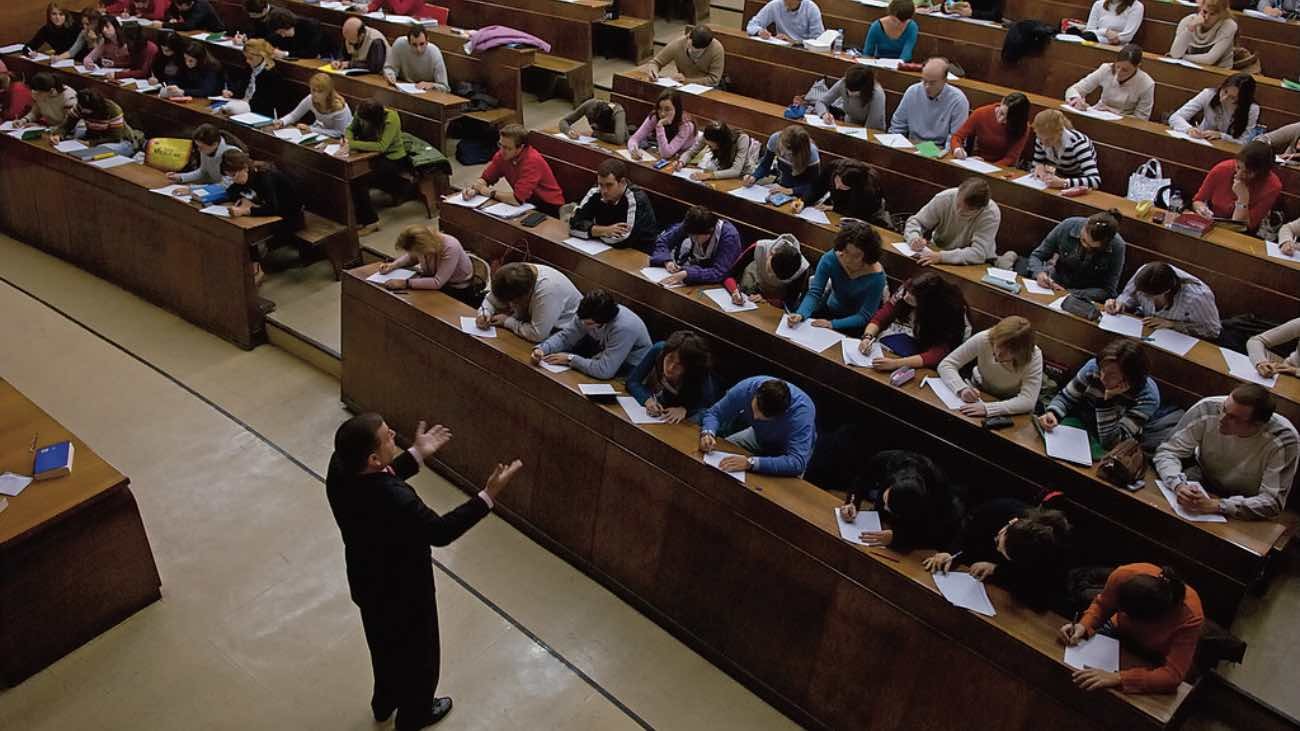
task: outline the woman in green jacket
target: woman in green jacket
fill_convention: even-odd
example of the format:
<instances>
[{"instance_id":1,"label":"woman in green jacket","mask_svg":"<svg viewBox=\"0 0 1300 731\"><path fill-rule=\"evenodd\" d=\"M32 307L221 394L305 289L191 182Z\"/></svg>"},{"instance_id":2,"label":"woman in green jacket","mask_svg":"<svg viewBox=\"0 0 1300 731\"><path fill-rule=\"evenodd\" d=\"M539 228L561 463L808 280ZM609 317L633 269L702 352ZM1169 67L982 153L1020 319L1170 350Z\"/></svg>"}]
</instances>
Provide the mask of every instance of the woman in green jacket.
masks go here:
<instances>
[{"instance_id":1,"label":"woman in green jacket","mask_svg":"<svg viewBox=\"0 0 1300 731\"><path fill-rule=\"evenodd\" d=\"M353 182L353 200L362 237L379 229L379 219L370 199L370 187L379 187L395 197L409 188L414 179L412 163L403 140L400 117L396 111L387 109L378 101L368 98L359 104L355 117L345 133L344 142L337 154L347 156L352 150L379 153L373 161L371 174Z\"/></svg>"}]
</instances>

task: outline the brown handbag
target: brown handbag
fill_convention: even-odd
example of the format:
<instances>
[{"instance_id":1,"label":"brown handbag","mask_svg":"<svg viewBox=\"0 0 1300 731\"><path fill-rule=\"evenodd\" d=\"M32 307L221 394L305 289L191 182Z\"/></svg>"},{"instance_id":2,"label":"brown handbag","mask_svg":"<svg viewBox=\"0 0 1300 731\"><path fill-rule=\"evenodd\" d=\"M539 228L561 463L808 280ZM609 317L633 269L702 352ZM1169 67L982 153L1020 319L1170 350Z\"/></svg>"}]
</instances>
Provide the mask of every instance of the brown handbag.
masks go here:
<instances>
[{"instance_id":1,"label":"brown handbag","mask_svg":"<svg viewBox=\"0 0 1300 731\"><path fill-rule=\"evenodd\" d=\"M1101 460L1098 467L1098 476L1107 482L1120 487L1126 487L1142 477L1145 472L1146 464L1146 458L1139 442L1135 439L1130 438L1124 440L1111 449Z\"/></svg>"}]
</instances>

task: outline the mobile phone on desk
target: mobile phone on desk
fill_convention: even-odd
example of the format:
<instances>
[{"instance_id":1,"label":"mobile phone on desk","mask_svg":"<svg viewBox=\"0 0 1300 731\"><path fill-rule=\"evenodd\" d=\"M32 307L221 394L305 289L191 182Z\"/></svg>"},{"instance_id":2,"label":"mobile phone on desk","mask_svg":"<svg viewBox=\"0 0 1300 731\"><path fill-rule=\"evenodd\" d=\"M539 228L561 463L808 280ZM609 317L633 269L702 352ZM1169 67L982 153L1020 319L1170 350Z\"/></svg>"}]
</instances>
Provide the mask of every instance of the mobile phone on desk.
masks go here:
<instances>
[{"instance_id":1,"label":"mobile phone on desk","mask_svg":"<svg viewBox=\"0 0 1300 731\"><path fill-rule=\"evenodd\" d=\"M654 169L661 170L669 165L671 161L667 159L660 159L653 164Z\"/></svg>"},{"instance_id":2,"label":"mobile phone on desk","mask_svg":"<svg viewBox=\"0 0 1300 731\"><path fill-rule=\"evenodd\" d=\"M987 429L994 430L1005 428L1012 426L1014 422L1009 416L994 416L985 418L982 423L983 427Z\"/></svg>"},{"instance_id":3,"label":"mobile phone on desk","mask_svg":"<svg viewBox=\"0 0 1300 731\"><path fill-rule=\"evenodd\" d=\"M768 203L776 207L779 207L792 200L793 200L793 196L784 193L776 192L769 195L767 199Z\"/></svg>"},{"instance_id":4,"label":"mobile phone on desk","mask_svg":"<svg viewBox=\"0 0 1300 731\"><path fill-rule=\"evenodd\" d=\"M521 224L525 227L531 228L536 226L547 219L547 215L539 211L535 211L530 213L521 220Z\"/></svg>"}]
</instances>

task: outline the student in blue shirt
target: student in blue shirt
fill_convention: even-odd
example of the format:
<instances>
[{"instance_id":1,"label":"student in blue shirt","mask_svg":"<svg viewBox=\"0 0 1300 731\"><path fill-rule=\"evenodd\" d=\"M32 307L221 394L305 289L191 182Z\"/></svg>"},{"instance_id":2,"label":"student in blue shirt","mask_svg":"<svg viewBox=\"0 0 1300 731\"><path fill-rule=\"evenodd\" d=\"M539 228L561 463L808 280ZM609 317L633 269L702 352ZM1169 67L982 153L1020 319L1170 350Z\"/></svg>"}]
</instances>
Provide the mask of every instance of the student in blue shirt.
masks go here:
<instances>
[{"instance_id":1,"label":"student in blue shirt","mask_svg":"<svg viewBox=\"0 0 1300 731\"><path fill-rule=\"evenodd\" d=\"M820 159L818 150L807 131L800 125L792 125L770 136L756 170L742 179L744 186L748 187L775 173L777 186L802 199L805 204L812 204L817 201L809 199L820 176Z\"/></svg>"},{"instance_id":2,"label":"student in blue shirt","mask_svg":"<svg viewBox=\"0 0 1300 731\"><path fill-rule=\"evenodd\" d=\"M881 304L886 280L883 267L880 263L882 244L878 233L869 225L857 222L845 222L834 242L834 251L821 255L806 293L796 312L788 315L789 324L793 327L808 319L809 326L830 328L855 336L860 335Z\"/></svg>"},{"instance_id":3,"label":"student in blue shirt","mask_svg":"<svg viewBox=\"0 0 1300 731\"><path fill-rule=\"evenodd\" d=\"M765 39L774 37L787 42L800 42L819 37L825 30L820 9L812 0L770 0L760 11L751 18L746 27L747 34ZM768 31L769 26L775 27L775 33Z\"/></svg>"},{"instance_id":4,"label":"student in blue shirt","mask_svg":"<svg viewBox=\"0 0 1300 731\"><path fill-rule=\"evenodd\" d=\"M697 421L704 410L717 401L721 392L720 384L712 369L712 358L707 339L697 333L685 329L673 333L665 340L654 344L626 378L627 392L646 408L648 415L664 418L667 423L679 423L684 420Z\"/></svg>"},{"instance_id":5,"label":"student in blue shirt","mask_svg":"<svg viewBox=\"0 0 1300 731\"><path fill-rule=\"evenodd\" d=\"M734 455L722 459L718 467L724 471L744 471L781 476L800 476L808 466L816 438L816 409L810 397L800 389L779 379L763 376L757 376L743 380L730 389L722 399L705 411L701 419L700 450L707 454L715 448L717 436L721 435L755 455L749 458Z\"/></svg>"},{"instance_id":6,"label":"student in blue shirt","mask_svg":"<svg viewBox=\"0 0 1300 731\"><path fill-rule=\"evenodd\" d=\"M904 62L911 62L919 33L918 24L913 18L915 11L915 6L912 0L891 0L888 6L888 14L872 23L869 27L863 49L863 55L876 58L897 58Z\"/></svg>"}]
</instances>

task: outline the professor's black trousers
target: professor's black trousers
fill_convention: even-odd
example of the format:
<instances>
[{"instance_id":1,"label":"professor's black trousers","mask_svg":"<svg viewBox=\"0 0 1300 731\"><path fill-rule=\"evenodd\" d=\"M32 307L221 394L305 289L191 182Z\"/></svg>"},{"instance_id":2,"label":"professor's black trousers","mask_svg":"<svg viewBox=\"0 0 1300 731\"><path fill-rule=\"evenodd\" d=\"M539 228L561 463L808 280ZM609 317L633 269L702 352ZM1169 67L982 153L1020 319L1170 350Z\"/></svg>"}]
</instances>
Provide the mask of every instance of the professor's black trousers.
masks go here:
<instances>
[{"instance_id":1,"label":"professor's black trousers","mask_svg":"<svg viewBox=\"0 0 1300 731\"><path fill-rule=\"evenodd\" d=\"M397 708L396 727L399 731L421 728L429 723L434 694L439 680L440 650L436 602L431 594L428 602L393 601L377 602L361 606L362 622L371 657L375 685L371 705L376 711Z\"/></svg>"}]
</instances>

